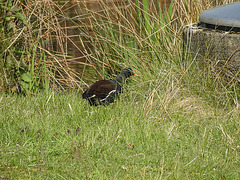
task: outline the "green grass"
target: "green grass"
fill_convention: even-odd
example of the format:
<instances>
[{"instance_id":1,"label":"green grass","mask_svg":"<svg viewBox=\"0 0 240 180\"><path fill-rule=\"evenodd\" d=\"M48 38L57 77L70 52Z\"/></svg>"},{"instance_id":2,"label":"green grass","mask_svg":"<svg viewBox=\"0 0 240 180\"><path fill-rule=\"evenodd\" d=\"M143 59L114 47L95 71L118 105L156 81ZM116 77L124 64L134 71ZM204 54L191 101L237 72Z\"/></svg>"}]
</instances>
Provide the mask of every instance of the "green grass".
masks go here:
<instances>
[{"instance_id":1,"label":"green grass","mask_svg":"<svg viewBox=\"0 0 240 180\"><path fill-rule=\"evenodd\" d=\"M239 148L239 115L237 109L225 110L227 109L214 108L204 100L196 99L190 96L183 99L177 96L166 105L163 101L153 107L148 106L150 99L145 99L144 94L139 94L143 90L131 91L135 87L134 83L129 85L125 93L114 103L108 106L90 107L86 101L82 100L80 95L75 93L65 94L54 93L47 95L42 94L26 97L0 95L0 119L1 125L0 166L1 178L22 179L135 179L239 179L240 175ZM81 128L76 135L77 127ZM27 131L24 126L30 127Z\"/></svg>"},{"instance_id":2,"label":"green grass","mask_svg":"<svg viewBox=\"0 0 240 180\"><path fill-rule=\"evenodd\" d=\"M81 24L81 17L76 23L91 43L91 48L81 41L86 53L86 61L82 66L84 70L79 74L72 68L68 68L67 62L57 58L67 56L64 50L60 56L45 49L44 38L51 39L51 35L31 39L35 34L24 34L32 46L26 46L29 56L26 71L19 72L21 76L16 80L25 82L25 95L18 95L4 94L5 89L0 87L1 91L0 98L0 178L5 179L175 179L240 179L239 139L240 135L239 98L239 85L233 83L229 88L220 78L215 81L208 62L202 65L183 53L182 31L183 25L191 23L192 19L197 20L199 13L206 8L214 6L210 0L203 3L190 3L190 1L173 1L168 9L152 12L148 9L150 5L144 0L142 4L140 0L130 8L118 8L117 4L110 9L102 2L104 16L95 12L87 11L92 30L90 34L88 24ZM81 93L58 93L53 89L49 89L50 85L57 88L65 82L82 90L80 83L93 82L97 79L116 75L122 67L132 67L136 75L130 78L129 82L120 98L109 106L90 107L87 101L81 99ZM25 12L26 17L34 15L39 20L36 27L40 31L35 35L42 35L41 26L49 27L54 33L61 29L55 16L48 16L56 6L52 3L32 9L36 4L32 0ZM1 69L0 83L4 84L10 80ZM50 18L55 25L53 31L48 24ZM62 43L61 38L56 38L57 42ZM219 1L216 5L227 2ZM63 5L61 11L65 13ZM120 18L124 21L115 21ZM46 90L39 93L40 89Z\"/></svg>"}]
</instances>

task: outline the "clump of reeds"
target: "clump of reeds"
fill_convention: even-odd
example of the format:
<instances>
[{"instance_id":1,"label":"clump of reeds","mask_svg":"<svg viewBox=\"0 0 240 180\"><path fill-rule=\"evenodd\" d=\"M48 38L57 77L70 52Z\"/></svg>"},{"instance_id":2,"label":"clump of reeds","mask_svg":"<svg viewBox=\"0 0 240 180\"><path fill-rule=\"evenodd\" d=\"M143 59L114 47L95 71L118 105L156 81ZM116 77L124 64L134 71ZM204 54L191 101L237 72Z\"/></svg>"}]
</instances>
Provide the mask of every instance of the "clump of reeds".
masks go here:
<instances>
[{"instance_id":1,"label":"clump of reeds","mask_svg":"<svg viewBox=\"0 0 240 180\"><path fill-rule=\"evenodd\" d=\"M135 0L115 1L111 0L107 1L99 0L96 4L96 8L92 9L87 2L63 1L65 2L49 1L44 1L16 0L9 4L9 1L2 1L1 6L1 13L4 17L10 14L12 18L10 22L3 18L1 19L5 21L4 27L8 28L14 24L11 32L1 31L1 40L5 43L1 48L1 68L0 85L1 89L9 89L12 91L19 88L25 93L30 93L37 92L41 89L57 88L76 87L82 89L84 84L93 82L100 77L104 78L109 75L113 75L122 68L126 66L130 66L134 68L137 73L140 74L138 81L143 82L148 76L150 80L154 76L160 77L168 75L174 76L178 85L190 68L191 62L189 64L184 61L182 45L182 29L184 25L198 20L198 16L203 10L233 1L214 1L195 2L187 0L169 1L165 4L160 1ZM18 8L18 11L14 12L13 8ZM4 6L10 6L6 9Z\"/></svg>"},{"instance_id":2,"label":"clump of reeds","mask_svg":"<svg viewBox=\"0 0 240 180\"><path fill-rule=\"evenodd\" d=\"M17 0L13 1L1 1L0 7L1 17L1 38L2 44L0 54L1 61L0 66L1 70L0 79L0 85L1 91L14 92L27 94L36 93L42 90L48 91L51 88L64 89L63 85L69 85L74 86L78 75L69 65L67 48L66 44L69 38L65 32L67 28L63 25L69 18L64 12L60 4L52 1L36 1L26 0L22 1Z\"/></svg>"}]
</instances>

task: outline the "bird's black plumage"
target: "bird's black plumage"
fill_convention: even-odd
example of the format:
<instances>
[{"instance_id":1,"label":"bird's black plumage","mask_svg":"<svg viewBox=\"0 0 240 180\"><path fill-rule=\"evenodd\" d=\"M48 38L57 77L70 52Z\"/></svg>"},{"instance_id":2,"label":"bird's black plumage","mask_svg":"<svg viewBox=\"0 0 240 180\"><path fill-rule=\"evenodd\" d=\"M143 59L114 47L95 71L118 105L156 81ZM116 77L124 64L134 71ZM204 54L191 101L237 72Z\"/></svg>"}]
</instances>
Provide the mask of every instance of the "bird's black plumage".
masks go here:
<instances>
[{"instance_id":1,"label":"bird's black plumage","mask_svg":"<svg viewBox=\"0 0 240 180\"><path fill-rule=\"evenodd\" d=\"M117 95L118 94L122 92L122 87L126 79L134 74L133 70L130 68L124 68L120 73L115 79L111 80L102 80L98 81L93 84L82 94L82 98L88 100L91 106L104 105L108 105L108 104L113 102Z\"/></svg>"}]
</instances>

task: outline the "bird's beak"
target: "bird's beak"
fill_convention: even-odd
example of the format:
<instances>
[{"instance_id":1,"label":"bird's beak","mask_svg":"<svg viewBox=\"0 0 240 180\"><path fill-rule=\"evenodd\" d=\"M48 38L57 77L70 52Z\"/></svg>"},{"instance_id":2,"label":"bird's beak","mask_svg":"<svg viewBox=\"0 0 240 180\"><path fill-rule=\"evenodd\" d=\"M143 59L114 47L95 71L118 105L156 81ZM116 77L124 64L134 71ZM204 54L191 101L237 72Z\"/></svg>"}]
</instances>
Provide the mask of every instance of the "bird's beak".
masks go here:
<instances>
[{"instance_id":1,"label":"bird's beak","mask_svg":"<svg viewBox=\"0 0 240 180\"><path fill-rule=\"evenodd\" d=\"M133 75L135 75L134 71L133 73L132 71Z\"/></svg>"}]
</instances>

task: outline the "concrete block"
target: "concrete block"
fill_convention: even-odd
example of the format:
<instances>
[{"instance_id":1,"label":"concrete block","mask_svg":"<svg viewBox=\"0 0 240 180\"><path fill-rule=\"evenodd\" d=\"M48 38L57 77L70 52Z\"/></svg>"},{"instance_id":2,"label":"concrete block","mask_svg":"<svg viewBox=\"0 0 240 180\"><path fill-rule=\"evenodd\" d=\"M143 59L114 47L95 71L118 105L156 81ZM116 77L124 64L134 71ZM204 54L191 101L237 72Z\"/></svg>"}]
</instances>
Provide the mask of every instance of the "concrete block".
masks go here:
<instances>
[{"instance_id":1,"label":"concrete block","mask_svg":"<svg viewBox=\"0 0 240 180\"><path fill-rule=\"evenodd\" d=\"M239 79L240 67L240 33L238 32L224 31L205 28L199 27L197 22L193 24L190 24L184 27L183 32L183 38L184 52L191 56L191 57L196 59L197 64L201 66L206 65L206 63L210 65L211 69L216 76L223 75L229 79L230 77L230 81L234 79Z\"/></svg>"}]
</instances>

